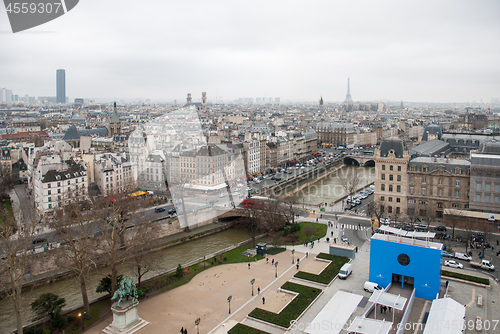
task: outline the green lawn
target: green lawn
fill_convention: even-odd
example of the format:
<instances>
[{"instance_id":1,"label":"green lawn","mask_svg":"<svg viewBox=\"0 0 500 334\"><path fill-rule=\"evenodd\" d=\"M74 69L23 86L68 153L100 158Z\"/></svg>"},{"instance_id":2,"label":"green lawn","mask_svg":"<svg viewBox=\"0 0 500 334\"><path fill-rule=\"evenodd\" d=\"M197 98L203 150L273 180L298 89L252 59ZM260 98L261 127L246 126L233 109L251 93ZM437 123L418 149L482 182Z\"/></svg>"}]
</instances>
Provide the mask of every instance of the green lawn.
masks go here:
<instances>
[{"instance_id":1,"label":"green lawn","mask_svg":"<svg viewBox=\"0 0 500 334\"><path fill-rule=\"evenodd\" d=\"M249 313L249 316L258 319L275 324L282 327L287 328L291 325L291 321L296 320L299 316L313 301L321 292L321 290L289 282L286 282L281 288L299 293L299 295L292 300L279 314L258 308L255 309Z\"/></svg>"},{"instance_id":2,"label":"green lawn","mask_svg":"<svg viewBox=\"0 0 500 334\"><path fill-rule=\"evenodd\" d=\"M349 262L349 258L323 253L317 255L318 258L326 259L332 261L319 275L301 271L297 272L294 276L295 277L312 281L328 285L334 278L338 273L340 269L345 263Z\"/></svg>"},{"instance_id":3,"label":"green lawn","mask_svg":"<svg viewBox=\"0 0 500 334\"><path fill-rule=\"evenodd\" d=\"M488 285L490 284L489 279L472 276L454 272L444 271L443 269L442 274L442 276L446 276L465 280L482 284Z\"/></svg>"},{"instance_id":4,"label":"green lawn","mask_svg":"<svg viewBox=\"0 0 500 334\"><path fill-rule=\"evenodd\" d=\"M298 223L300 227L300 231L296 233L298 234L297 235L300 239L301 240L295 243L298 244L302 244L306 242L310 242L311 241L311 237L310 237L305 234L304 235L304 230L311 229L311 227L314 231L313 236L313 241L317 240L317 237L322 238L326 236L327 229L327 225L311 222L302 222Z\"/></svg>"},{"instance_id":5,"label":"green lawn","mask_svg":"<svg viewBox=\"0 0 500 334\"><path fill-rule=\"evenodd\" d=\"M228 334L270 334L267 332L265 332L245 325L240 323L239 323L229 330Z\"/></svg>"}]
</instances>

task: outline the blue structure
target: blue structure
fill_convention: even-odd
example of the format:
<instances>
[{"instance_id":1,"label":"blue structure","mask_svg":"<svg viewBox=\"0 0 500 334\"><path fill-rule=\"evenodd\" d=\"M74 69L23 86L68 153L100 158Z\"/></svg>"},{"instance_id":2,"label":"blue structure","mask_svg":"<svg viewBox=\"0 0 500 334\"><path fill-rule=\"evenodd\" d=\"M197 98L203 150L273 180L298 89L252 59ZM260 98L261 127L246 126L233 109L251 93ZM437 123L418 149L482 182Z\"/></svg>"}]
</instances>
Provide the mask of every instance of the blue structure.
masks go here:
<instances>
[{"instance_id":1,"label":"blue structure","mask_svg":"<svg viewBox=\"0 0 500 334\"><path fill-rule=\"evenodd\" d=\"M384 287L391 283L395 286L400 284L402 289L405 284L412 284L415 290L415 296L421 298L430 300L434 300L439 292L440 286L442 244L417 239L413 239L397 236L377 233L371 239L369 280Z\"/></svg>"}]
</instances>

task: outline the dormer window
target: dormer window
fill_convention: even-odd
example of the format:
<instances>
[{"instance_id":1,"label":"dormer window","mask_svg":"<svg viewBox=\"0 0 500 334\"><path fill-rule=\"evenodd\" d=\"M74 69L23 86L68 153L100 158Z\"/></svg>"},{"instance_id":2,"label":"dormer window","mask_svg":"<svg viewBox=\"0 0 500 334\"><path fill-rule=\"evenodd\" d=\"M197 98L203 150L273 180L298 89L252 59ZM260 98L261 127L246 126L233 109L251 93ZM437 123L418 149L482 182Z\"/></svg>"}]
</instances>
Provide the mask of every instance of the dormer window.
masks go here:
<instances>
[{"instance_id":1,"label":"dormer window","mask_svg":"<svg viewBox=\"0 0 500 334\"><path fill-rule=\"evenodd\" d=\"M55 176L56 180L60 180L61 178L61 176L59 175L57 175Z\"/></svg>"}]
</instances>

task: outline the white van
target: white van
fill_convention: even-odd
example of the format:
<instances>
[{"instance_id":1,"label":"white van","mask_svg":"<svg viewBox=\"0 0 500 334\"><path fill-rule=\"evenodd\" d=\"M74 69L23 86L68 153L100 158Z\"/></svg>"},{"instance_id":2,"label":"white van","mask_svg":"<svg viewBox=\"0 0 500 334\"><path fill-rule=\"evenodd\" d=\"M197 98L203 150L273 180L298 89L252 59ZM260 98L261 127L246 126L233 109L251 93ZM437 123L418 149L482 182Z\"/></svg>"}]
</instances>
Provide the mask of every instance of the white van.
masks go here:
<instances>
[{"instance_id":1,"label":"white van","mask_svg":"<svg viewBox=\"0 0 500 334\"><path fill-rule=\"evenodd\" d=\"M383 287L377 284L372 282L366 281L364 284L364 290L368 292L373 292L375 290L383 290Z\"/></svg>"},{"instance_id":2,"label":"white van","mask_svg":"<svg viewBox=\"0 0 500 334\"><path fill-rule=\"evenodd\" d=\"M471 261L472 257L465 253L455 252L454 257L457 259L465 260L467 261Z\"/></svg>"},{"instance_id":3,"label":"white van","mask_svg":"<svg viewBox=\"0 0 500 334\"><path fill-rule=\"evenodd\" d=\"M350 263L345 263L341 268L339 272L338 277L341 279L346 279L352 272L352 264Z\"/></svg>"}]
</instances>

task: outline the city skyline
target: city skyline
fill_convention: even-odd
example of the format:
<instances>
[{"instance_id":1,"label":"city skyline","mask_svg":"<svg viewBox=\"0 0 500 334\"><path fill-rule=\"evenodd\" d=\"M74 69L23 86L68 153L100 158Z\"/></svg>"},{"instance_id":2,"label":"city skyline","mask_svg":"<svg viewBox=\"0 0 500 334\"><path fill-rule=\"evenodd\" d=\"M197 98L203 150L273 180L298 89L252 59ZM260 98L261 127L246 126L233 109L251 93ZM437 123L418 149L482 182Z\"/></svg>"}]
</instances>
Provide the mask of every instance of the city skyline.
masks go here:
<instances>
[{"instance_id":1,"label":"city skyline","mask_svg":"<svg viewBox=\"0 0 500 334\"><path fill-rule=\"evenodd\" d=\"M238 3L224 1L213 4L197 1L187 4L152 1L139 10L132 4L112 1L105 4L89 0L57 20L24 32L11 34L5 10L0 12L0 40L4 46L0 52L0 87L7 87L19 95L54 96L54 70L64 68L71 79L65 90L68 98L118 99L184 100L187 93L192 93L195 101L201 100L201 92L207 92L208 102L222 101L229 102L242 97L280 97L282 101L317 101L321 95L325 102L343 102L346 95L346 79L351 78L352 101L471 102L490 102L492 98L499 98L500 48L494 41L500 37L500 25L494 16L500 8L497 1L470 2L456 1L401 3L395 1L344 3L321 2L308 4L283 2L269 3L260 2ZM95 17L95 22L89 26L87 17Z\"/></svg>"}]
</instances>

